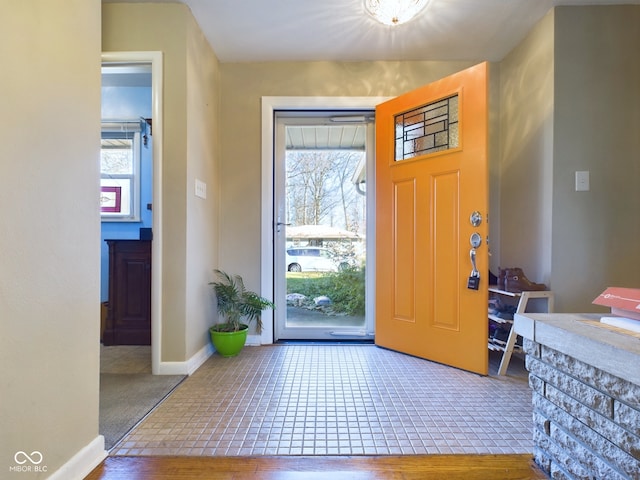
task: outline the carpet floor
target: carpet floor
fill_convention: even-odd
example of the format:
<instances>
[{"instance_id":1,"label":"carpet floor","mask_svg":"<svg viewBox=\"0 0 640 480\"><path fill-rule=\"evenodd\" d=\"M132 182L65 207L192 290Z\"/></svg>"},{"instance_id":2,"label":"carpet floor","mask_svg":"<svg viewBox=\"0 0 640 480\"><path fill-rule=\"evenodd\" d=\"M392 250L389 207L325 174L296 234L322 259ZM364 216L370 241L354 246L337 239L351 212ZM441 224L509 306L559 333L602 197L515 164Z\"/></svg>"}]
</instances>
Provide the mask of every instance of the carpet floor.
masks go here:
<instances>
[{"instance_id":1,"label":"carpet floor","mask_svg":"<svg viewBox=\"0 0 640 480\"><path fill-rule=\"evenodd\" d=\"M99 431L105 438L105 447L108 451L172 392L186 377L181 375L153 375L146 373L128 374L100 373L100 396Z\"/></svg>"}]
</instances>

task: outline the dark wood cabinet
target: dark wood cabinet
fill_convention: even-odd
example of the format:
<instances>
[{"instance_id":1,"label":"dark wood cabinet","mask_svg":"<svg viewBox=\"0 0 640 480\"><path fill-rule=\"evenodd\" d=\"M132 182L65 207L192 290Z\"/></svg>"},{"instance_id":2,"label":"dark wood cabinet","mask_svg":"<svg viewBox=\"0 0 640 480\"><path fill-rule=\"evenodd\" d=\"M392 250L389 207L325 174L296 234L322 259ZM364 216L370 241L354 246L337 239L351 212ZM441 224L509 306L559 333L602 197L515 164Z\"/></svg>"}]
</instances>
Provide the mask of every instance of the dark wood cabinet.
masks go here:
<instances>
[{"instance_id":1,"label":"dark wood cabinet","mask_svg":"<svg viewBox=\"0 0 640 480\"><path fill-rule=\"evenodd\" d=\"M151 241L135 240L106 240L109 247L109 297L107 317L103 338L104 345L151 345Z\"/></svg>"}]
</instances>

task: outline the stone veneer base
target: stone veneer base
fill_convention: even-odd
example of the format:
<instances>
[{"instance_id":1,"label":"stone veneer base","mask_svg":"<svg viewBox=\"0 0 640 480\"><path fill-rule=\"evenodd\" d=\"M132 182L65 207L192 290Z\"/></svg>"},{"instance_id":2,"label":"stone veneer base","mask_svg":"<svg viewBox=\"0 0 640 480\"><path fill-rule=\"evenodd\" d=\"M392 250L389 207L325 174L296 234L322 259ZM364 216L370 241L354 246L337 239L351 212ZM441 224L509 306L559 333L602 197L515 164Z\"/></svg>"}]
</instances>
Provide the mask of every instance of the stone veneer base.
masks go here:
<instances>
[{"instance_id":1,"label":"stone veneer base","mask_svg":"<svg viewBox=\"0 0 640 480\"><path fill-rule=\"evenodd\" d=\"M615 329L604 329L593 315L541 314L524 314L516 317L515 331L523 336L530 387L533 391L534 449L535 462L553 479L640 479L640 386L634 379L640 368L640 337ZM618 356L632 362L618 365Z\"/></svg>"}]
</instances>

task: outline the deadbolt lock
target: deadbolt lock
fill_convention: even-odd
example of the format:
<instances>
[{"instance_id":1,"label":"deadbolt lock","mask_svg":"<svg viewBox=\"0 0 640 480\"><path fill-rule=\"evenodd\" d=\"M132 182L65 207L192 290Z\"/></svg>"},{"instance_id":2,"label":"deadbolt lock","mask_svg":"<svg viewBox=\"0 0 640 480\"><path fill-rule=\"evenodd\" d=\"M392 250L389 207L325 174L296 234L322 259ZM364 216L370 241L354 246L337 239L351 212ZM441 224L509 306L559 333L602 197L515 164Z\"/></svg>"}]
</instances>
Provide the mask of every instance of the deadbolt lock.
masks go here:
<instances>
[{"instance_id":1,"label":"deadbolt lock","mask_svg":"<svg viewBox=\"0 0 640 480\"><path fill-rule=\"evenodd\" d=\"M474 211L470 216L470 221L471 225L475 227L479 226L482 222L482 214L478 211Z\"/></svg>"}]
</instances>

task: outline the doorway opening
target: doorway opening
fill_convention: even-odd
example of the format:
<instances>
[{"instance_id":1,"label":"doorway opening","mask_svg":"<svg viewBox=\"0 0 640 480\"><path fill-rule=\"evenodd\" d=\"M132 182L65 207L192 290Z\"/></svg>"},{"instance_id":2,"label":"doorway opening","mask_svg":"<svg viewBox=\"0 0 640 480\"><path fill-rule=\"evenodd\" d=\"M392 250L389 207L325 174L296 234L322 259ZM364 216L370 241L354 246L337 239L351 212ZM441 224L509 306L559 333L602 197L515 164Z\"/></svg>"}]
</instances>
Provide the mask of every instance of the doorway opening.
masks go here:
<instances>
[{"instance_id":1,"label":"doorway opening","mask_svg":"<svg viewBox=\"0 0 640 480\"><path fill-rule=\"evenodd\" d=\"M137 139L141 154L145 152L150 156L145 167L142 158L138 167L133 166L131 175L120 173L112 175L118 182L128 182L132 187L128 190L139 197L130 200L128 204L132 210L127 218L107 218L111 230L119 228L114 223L120 223L127 232L117 232L118 237L135 240L146 239L151 241L152 245L150 257L152 266L150 278L150 318L151 370L153 374L161 374L160 336L162 315L160 294L162 273L162 224L161 220L162 204L162 134L163 130L162 107L162 52L111 52L102 54L103 78L102 120L119 120L110 123L109 128L122 130L138 124L137 133L125 132L125 137L130 134ZM122 185L105 185L105 191L115 197L106 199L111 202L105 210L109 214L113 215L115 208L123 206ZM110 132L107 146L117 146L119 133ZM114 89L121 89L113 100L118 107L109 109L109 95ZM108 298L108 286L102 289L102 301ZM144 106L140 105L141 90L148 96L144 101ZM108 273L104 272L101 282L108 285ZM146 183L140 181L142 173L150 177ZM103 257L109 254L105 247ZM108 235L114 237L111 231Z\"/></svg>"},{"instance_id":2,"label":"doorway opening","mask_svg":"<svg viewBox=\"0 0 640 480\"><path fill-rule=\"evenodd\" d=\"M262 97L262 157L261 266L261 291L275 301L275 294L281 295L286 305L285 286L276 291L276 278L275 267L285 263L283 246L281 254L283 258L276 260L275 255L276 250L275 245L277 222L274 205L275 186L274 177L275 168L276 112L286 112L291 115L297 112L315 113L340 112L344 115L358 115L362 116L363 112L373 115L376 105L387 100L387 97ZM374 219L375 201L372 187L367 192L366 206L367 232L365 236L365 249L371 253L375 251ZM265 312L263 316L263 328L260 340L262 344L270 344L277 340L275 316L277 311L282 309ZM371 254L367 260L365 274L365 292L374 292L375 260ZM366 333L375 333L373 294L365 298L365 317L368 322ZM366 181L373 186L375 169L371 157L365 166ZM372 122L367 127L367 135L373 141L374 130ZM331 336L330 340L337 341L345 337ZM367 152L372 157L374 152L371 147ZM361 335L355 339L363 339ZM366 184L361 187L366 189Z\"/></svg>"},{"instance_id":3,"label":"doorway opening","mask_svg":"<svg viewBox=\"0 0 640 480\"><path fill-rule=\"evenodd\" d=\"M104 347L121 346L151 346L151 252L153 224L152 212L153 198L153 157L152 76L151 64L147 62L103 62L101 76L101 143L100 166L101 266L101 301L103 313L101 328L101 341Z\"/></svg>"},{"instance_id":4,"label":"doorway opening","mask_svg":"<svg viewBox=\"0 0 640 480\"><path fill-rule=\"evenodd\" d=\"M368 226L367 203L367 165L371 165L373 157L373 110L355 111L277 111L275 115L274 214L276 221L274 231L275 302L286 307L275 310L275 340L373 340L372 316L367 314L367 238Z\"/></svg>"}]
</instances>

